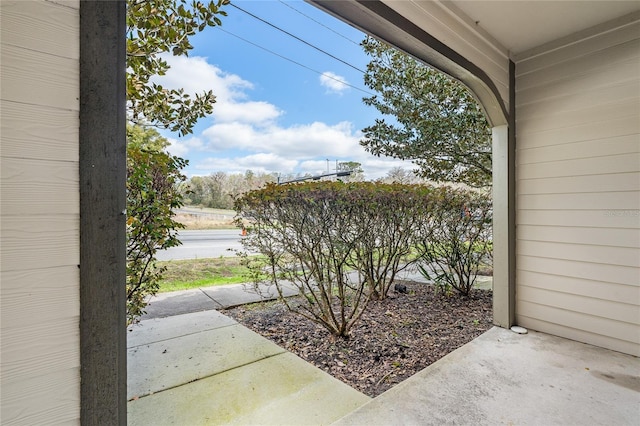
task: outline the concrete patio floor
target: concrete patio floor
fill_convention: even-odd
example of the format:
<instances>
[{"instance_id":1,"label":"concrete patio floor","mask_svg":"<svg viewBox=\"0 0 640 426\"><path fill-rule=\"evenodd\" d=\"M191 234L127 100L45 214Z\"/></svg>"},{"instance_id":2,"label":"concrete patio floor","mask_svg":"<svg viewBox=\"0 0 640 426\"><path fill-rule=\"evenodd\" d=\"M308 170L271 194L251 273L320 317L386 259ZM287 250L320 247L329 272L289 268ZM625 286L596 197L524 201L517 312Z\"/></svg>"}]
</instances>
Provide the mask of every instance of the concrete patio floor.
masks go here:
<instances>
[{"instance_id":1,"label":"concrete patio floor","mask_svg":"<svg viewBox=\"0 0 640 426\"><path fill-rule=\"evenodd\" d=\"M341 419L336 425L552 425L640 425L640 360L636 357L541 333L531 332L522 336L505 329L494 327L476 339L455 351Z\"/></svg>"},{"instance_id":2,"label":"concrete patio floor","mask_svg":"<svg viewBox=\"0 0 640 426\"><path fill-rule=\"evenodd\" d=\"M374 399L369 398L215 310L247 302L248 296L240 285L214 289L203 289L163 295L156 300L154 310L128 333L128 423L132 425L269 424L287 425L322 424L353 425L435 425L448 424L471 425L640 425L640 358L537 332L521 335L496 327Z\"/></svg>"}]
</instances>

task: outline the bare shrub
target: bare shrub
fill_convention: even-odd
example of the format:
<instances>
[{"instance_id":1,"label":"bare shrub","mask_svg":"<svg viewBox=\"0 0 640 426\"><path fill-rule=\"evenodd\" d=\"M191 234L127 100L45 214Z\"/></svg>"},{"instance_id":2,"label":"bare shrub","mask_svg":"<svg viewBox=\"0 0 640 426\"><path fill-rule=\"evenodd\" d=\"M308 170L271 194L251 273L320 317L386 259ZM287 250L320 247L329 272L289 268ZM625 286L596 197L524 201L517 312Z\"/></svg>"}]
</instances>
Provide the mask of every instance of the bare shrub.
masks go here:
<instances>
[{"instance_id":1,"label":"bare shrub","mask_svg":"<svg viewBox=\"0 0 640 426\"><path fill-rule=\"evenodd\" d=\"M243 242L245 250L260 253L262 258L247 261L256 291L264 282L275 286L281 297L285 285L293 285L303 295L302 304L294 305L282 298L290 309L322 325L335 335L348 336L349 330L362 314L370 298L385 298L394 278L411 260L412 229L416 224L415 199L418 187L394 184L316 182L282 186L270 185L261 190L251 192L236 200L237 224L249 222L248 235Z\"/></svg>"},{"instance_id":2,"label":"bare shrub","mask_svg":"<svg viewBox=\"0 0 640 426\"><path fill-rule=\"evenodd\" d=\"M248 263L256 290L265 282L275 286L281 298L290 310L322 325L334 335L345 337L349 335L349 330L363 312L369 299L364 281L349 275L348 265L358 240L355 227L351 226L350 217L353 206L344 199L340 183L306 183L285 186L269 185L264 189L251 192L236 200L236 210L243 215L238 221L249 220L248 235L243 241L245 250L260 253L261 257ZM302 303L294 304L282 296L285 285L293 285L303 297Z\"/></svg>"},{"instance_id":3,"label":"bare shrub","mask_svg":"<svg viewBox=\"0 0 640 426\"><path fill-rule=\"evenodd\" d=\"M397 274L415 261L415 255L412 255L415 230L419 228L424 208L428 208L431 188L427 186L394 184L370 183L350 191L363 191L356 196L351 195L352 203L362 203L356 211L356 215L352 219L352 225L357 229L359 237L350 266L363 275L373 299L385 299Z\"/></svg>"},{"instance_id":4,"label":"bare shrub","mask_svg":"<svg viewBox=\"0 0 640 426\"><path fill-rule=\"evenodd\" d=\"M481 260L486 257L490 247L491 201L489 196L475 191L432 186L372 183L313 182L279 186L271 184L262 189L247 193L235 201L237 226L247 226L248 236L243 240L245 265L249 268L254 290L258 291L266 285L275 286L280 297L290 310L322 325L334 335L346 337L354 323L359 319L371 299L383 299L387 296L398 273L417 260L427 276L454 288L463 294L468 294L474 282ZM303 297L296 304L283 297L287 286L293 286ZM258 258L246 256L248 252L261 254Z\"/></svg>"},{"instance_id":5,"label":"bare shrub","mask_svg":"<svg viewBox=\"0 0 640 426\"><path fill-rule=\"evenodd\" d=\"M481 267L492 260L492 204L490 194L476 190L456 189L449 187L441 187L433 191L430 208L424 210L424 215L415 240L415 247L419 255L419 270L430 280L443 289L452 288L464 295L469 295Z\"/></svg>"}]
</instances>

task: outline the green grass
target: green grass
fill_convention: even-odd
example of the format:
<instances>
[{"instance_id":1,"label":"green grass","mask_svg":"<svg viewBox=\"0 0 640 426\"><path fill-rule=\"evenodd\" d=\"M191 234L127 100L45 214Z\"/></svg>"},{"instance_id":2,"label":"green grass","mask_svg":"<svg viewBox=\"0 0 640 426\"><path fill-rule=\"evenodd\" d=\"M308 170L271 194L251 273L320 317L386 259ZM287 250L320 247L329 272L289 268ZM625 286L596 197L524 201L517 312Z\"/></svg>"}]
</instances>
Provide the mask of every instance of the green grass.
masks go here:
<instances>
[{"instance_id":1,"label":"green grass","mask_svg":"<svg viewBox=\"0 0 640 426\"><path fill-rule=\"evenodd\" d=\"M167 270L160 284L159 292L166 292L211 286L242 283L247 282L246 274L248 270L240 264L240 259L236 257L220 257L216 258L181 260L177 260L162 262L158 262L158 266L166 266Z\"/></svg>"}]
</instances>

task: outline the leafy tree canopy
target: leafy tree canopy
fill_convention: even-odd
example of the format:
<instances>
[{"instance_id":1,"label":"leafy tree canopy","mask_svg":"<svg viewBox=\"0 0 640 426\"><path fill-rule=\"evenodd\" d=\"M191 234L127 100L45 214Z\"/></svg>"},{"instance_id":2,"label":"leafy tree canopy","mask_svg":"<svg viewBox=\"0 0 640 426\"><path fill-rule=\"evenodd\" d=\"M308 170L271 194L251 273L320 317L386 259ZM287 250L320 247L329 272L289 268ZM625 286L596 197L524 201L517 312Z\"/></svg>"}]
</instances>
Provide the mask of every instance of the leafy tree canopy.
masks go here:
<instances>
[{"instance_id":1,"label":"leafy tree canopy","mask_svg":"<svg viewBox=\"0 0 640 426\"><path fill-rule=\"evenodd\" d=\"M188 162L165 152L169 144L152 126L171 130L183 135L191 132L197 120L212 112L215 98L210 90L193 97L182 89L168 89L153 81L154 77L164 75L170 67L162 55L187 56L192 47L188 38L210 26L222 25L218 16L227 16L221 8L229 4L229 0L200 1L196 0L127 0L127 58L126 85L128 108L127 147L127 322L132 323L144 312L147 296L155 294L164 269L156 266L155 252L181 244L176 233L182 226L173 219L175 209L183 205L183 195L178 188L187 178L180 172Z\"/></svg>"},{"instance_id":2,"label":"leafy tree canopy","mask_svg":"<svg viewBox=\"0 0 640 426\"><path fill-rule=\"evenodd\" d=\"M165 268L156 266L155 255L157 251L176 246L180 244L177 233L183 226L173 219L173 211L183 205L183 197L177 187L187 178L180 173L187 161L171 155L162 150L169 144L167 140L159 135L155 129L128 125L127 130L128 145L127 150L127 278L126 286L127 298L127 324L133 323L144 312L147 296L156 293Z\"/></svg>"},{"instance_id":3,"label":"leafy tree canopy","mask_svg":"<svg viewBox=\"0 0 640 426\"><path fill-rule=\"evenodd\" d=\"M218 16L227 16L222 7L229 4L230 0L217 0L208 2L180 0L127 0L127 72L126 85L130 121L137 123L145 122L177 132L181 135L191 133L192 128L198 119L212 112L215 97L211 90L192 97L181 89L168 89L152 81L153 76L163 76L169 68L168 63L162 59L162 54L182 55L186 56L193 47L188 38L210 26L222 25Z\"/></svg>"},{"instance_id":4,"label":"leafy tree canopy","mask_svg":"<svg viewBox=\"0 0 640 426\"><path fill-rule=\"evenodd\" d=\"M170 144L168 140L160 135L158 131L150 127L128 124L126 129L127 133L127 145L130 147L134 147L142 150L161 151L165 150Z\"/></svg>"},{"instance_id":5,"label":"leafy tree canopy","mask_svg":"<svg viewBox=\"0 0 640 426\"><path fill-rule=\"evenodd\" d=\"M379 94L364 99L365 104L373 107L392 120L377 119L373 125L363 129L364 137L360 143L368 151L377 156L384 155L413 161L420 168L417 172L421 177L434 181L462 182L475 187L491 185L491 131L482 109L465 86L440 72L420 63L412 57L368 36L362 43L365 53L371 57L364 78L365 84Z\"/></svg>"},{"instance_id":6,"label":"leafy tree canopy","mask_svg":"<svg viewBox=\"0 0 640 426\"><path fill-rule=\"evenodd\" d=\"M349 176L340 178L342 180L346 182L358 182L364 180L364 171L360 162L350 161L340 162L337 165L337 172L350 171L352 172Z\"/></svg>"}]
</instances>

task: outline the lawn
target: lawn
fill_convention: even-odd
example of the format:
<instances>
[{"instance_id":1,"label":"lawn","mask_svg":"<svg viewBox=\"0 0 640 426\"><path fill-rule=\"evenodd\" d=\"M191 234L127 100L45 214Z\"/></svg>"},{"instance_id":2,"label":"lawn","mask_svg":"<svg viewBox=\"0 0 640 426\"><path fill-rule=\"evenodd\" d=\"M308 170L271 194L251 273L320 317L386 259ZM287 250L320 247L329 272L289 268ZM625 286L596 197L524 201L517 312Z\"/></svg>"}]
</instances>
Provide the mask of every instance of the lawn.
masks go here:
<instances>
[{"instance_id":1,"label":"lawn","mask_svg":"<svg viewBox=\"0 0 640 426\"><path fill-rule=\"evenodd\" d=\"M247 281L246 275L247 269L240 264L240 259L236 257L220 257L216 258L195 259L183 260L175 260L162 262L158 262L158 266L166 266L167 269L161 282L159 292L165 292L220 285L242 283Z\"/></svg>"}]
</instances>

